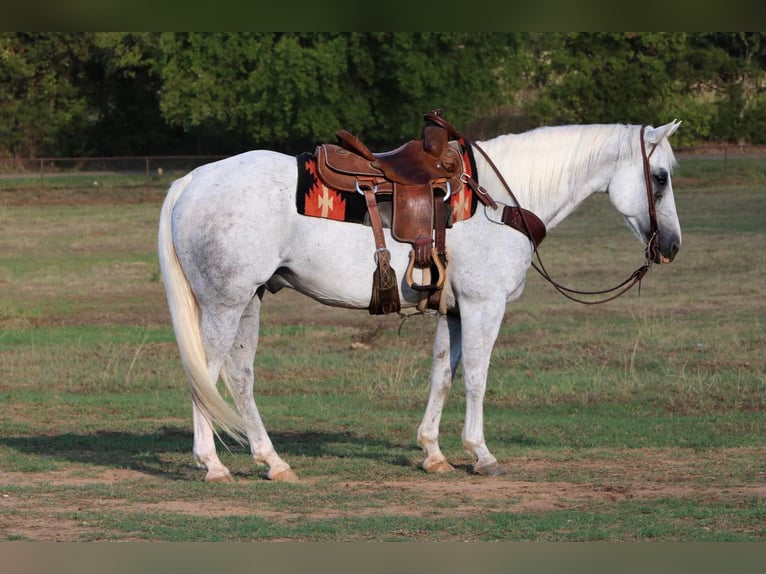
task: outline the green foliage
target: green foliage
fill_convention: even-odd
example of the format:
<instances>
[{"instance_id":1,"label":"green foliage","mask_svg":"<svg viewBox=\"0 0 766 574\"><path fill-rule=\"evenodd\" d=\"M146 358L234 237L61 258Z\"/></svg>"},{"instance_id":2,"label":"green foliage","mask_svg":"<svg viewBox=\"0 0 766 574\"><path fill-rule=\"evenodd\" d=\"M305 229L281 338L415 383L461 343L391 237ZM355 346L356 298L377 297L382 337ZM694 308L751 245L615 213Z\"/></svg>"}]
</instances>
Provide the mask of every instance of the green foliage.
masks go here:
<instances>
[{"instance_id":1,"label":"green foliage","mask_svg":"<svg viewBox=\"0 0 766 574\"><path fill-rule=\"evenodd\" d=\"M761 32L677 33L662 32L560 33L370 32L214 33L105 32L93 33L4 33L0 33L0 152L12 156L55 155L228 154L255 147L268 147L288 152L304 151L320 141L331 141L339 128L349 129L374 147L388 148L419 135L424 112L441 107L456 126L471 129L471 135L479 138L542 124L614 122L659 124L675 117L684 120L683 144L705 141L762 142L766 131L766 106L763 99L766 62L766 39Z\"/></svg>"},{"instance_id":2,"label":"green foliage","mask_svg":"<svg viewBox=\"0 0 766 574\"><path fill-rule=\"evenodd\" d=\"M741 141L751 141L755 143L762 138L762 125L754 127L751 122L758 114L759 100L762 106L762 94L766 61L766 39L762 33L742 32L690 33L687 51L685 83L688 88L700 90L714 98L717 114L709 121L711 139L736 142Z\"/></svg>"},{"instance_id":3,"label":"green foliage","mask_svg":"<svg viewBox=\"0 0 766 574\"><path fill-rule=\"evenodd\" d=\"M458 126L479 117L493 106L503 104L507 95L503 91L508 79L505 68L515 55L517 44L515 36L506 34L478 33L378 33L358 36L361 44L374 63L374 80L369 86L374 123L366 126L369 139L388 145L418 136L422 127L423 112L436 108L445 108L451 121Z\"/></svg>"},{"instance_id":4,"label":"green foliage","mask_svg":"<svg viewBox=\"0 0 766 574\"><path fill-rule=\"evenodd\" d=\"M754 144L766 144L766 97L762 93L754 102L752 107L745 112L743 123L745 127L744 135L743 139Z\"/></svg>"},{"instance_id":5,"label":"green foliage","mask_svg":"<svg viewBox=\"0 0 766 574\"><path fill-rule=\"evenodd\" d=\"M3 32L0 36L0 149L16 155L31 156L46 154L85 124L88 108L86 100L79 88L89 52L89 42L76 33L25 33Z\"/></svg>"},{"instance_id":6,"label":"green foliage","mask_svg":"<svg viewBox=\"0 0 766 574\"><path fill-rule=\"evenodd\" d=\"M161 113L159 102L163 87L157 71L158 50L157 33L124 32L94 33L92 37L92 55L87 69L88 75L83 90L89 100L91 119L83 138L70 148L73 155L96 155L109 156L147 154L160 154L173 148L182 132L169 126Z\"/></svg>"},{"instance_id":7,"label":"green foliage","mask_svg":"<svg viewBox=\"0 0 766 574\"><path fill-rule=\"evenodd\" d=\"M491 72L503 56L510 37L503 35L452 33L318 33L185 34L173 33L161 37L163 90L161 109L169 122L187 129L208 126L241 134L250 140L278 147L295 149L333 138L334 132L342 126L363 136L372 144L392 143L417 136L422 126L422 113L437 107L446 107L455 122L468 118L496 95L497 76Z\"/></svg>"},{"instance_id":8,"label":"green foliage","mask_svg":"<svg viewBox=\"0 0 766 574\"><path fill-rule=\"evenodd\" d=\"M674 146L678 148L709 140L713 137L714 130L713 125L717 120L718 108L715 103L705 99L687 96L679 98L675 105L666 117L671 117L682 120L683 129L674 134ZM651 122L659 125L661 121Z\"/></svg>"},{"instance_id":9,"label":"green foliage","mask_svg":"<svg viewBox=\"0 0 766 574\"><path fill-rule=\"evenodd\" d=\"M357 125L367 111L360 90L347 90L346 79L349 73L347 57L348 43L346 37L320 34L217 33L213 34L191 34L169 33L161 37L163 92L160 106L165 117L170 123L187 129L205 127L227 131L254 141L283 147L292 141L305 142L315 138L328 139L340 125Z\"/></svg>"},{"instance_id":10,"label":"green foliage","mask_svg":"<svg viewBox=\"0 0 766 574\"><path fill-rule=\"evenodd\" d=\"M647 123L646 118L664 118L671 96L675 98L675 83L673 77L673 63L677 61L685 45L685 36L681 34L653 33L569 33L560 35L560 48L551 54L547 96L547 111L555 114L552 119L557 123L612 123L616 121L627 123Z\"/></svg>"},{"instance_id":11,"label":"green foliage","mask_svg":"<svg viewBox=\"0 0 766 574\"><path fill-rule=\"evenodd\" d=\"M653 33L595 33L531 34L526 44L538 60L530 67L530 81L537 89L536 96L526 103L525 110L540 123L661 123L673 118L682 118L685 127L679 137L679 143L685 145L707 141L757 142L763 138L762 87L765 79L766 43L762 33Z\"/></svg>"}]
</instances>

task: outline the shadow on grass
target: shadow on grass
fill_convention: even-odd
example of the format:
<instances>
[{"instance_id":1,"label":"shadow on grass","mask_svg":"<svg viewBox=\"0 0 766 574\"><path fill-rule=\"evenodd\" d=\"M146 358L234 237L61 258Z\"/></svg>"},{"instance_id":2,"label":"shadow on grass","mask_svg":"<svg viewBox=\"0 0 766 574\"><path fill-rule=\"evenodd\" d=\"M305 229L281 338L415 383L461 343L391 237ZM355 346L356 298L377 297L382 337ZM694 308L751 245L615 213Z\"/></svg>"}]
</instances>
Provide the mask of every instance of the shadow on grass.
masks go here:
<instances>
[{"instance_id":1,"label":"shadow on grass","mask_svg":"<svg viewBox=\"0 0 766 574\"><path fill-rule=\"evenodd\" d=\"M21 436L0 437L0 444L25 456L46 458L53 462L66 462L80 464L90 464L137 471L171 480L187 480L196 478L200 471L195 467L192 456L193 432L173 427L163 427L153 434L112 431L98 431L88 434L67 433L55 435ZM348 432L308 432L269 433L279 453L288 460L300 457L341 457L373 460L396 466L410 466L413 462L401 451L413 449L412 445L405 445ZM230 439L226 445L232 454L250 461L249 448L238 445ZM227 452L227 448L217 443L219 455Z\"/></svg>"}]
</instances>

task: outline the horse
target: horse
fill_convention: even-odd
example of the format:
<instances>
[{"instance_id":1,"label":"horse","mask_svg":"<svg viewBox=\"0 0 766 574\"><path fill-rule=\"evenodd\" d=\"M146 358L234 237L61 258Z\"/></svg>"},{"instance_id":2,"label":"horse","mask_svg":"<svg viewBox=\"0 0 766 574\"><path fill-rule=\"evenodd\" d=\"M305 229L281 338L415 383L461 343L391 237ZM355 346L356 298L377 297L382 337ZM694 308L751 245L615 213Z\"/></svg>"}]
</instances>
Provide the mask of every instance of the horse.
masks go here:
<instances>
[{"instance_id":1,"label":"horse","mask_svg":"<svg viewBox=\"0 0 766 574\"><path fill-rule=\"evenodd\" d=\"M209 481L232 481L231 474L216 454L215 437L224 432L249 445L255 464L267 466L266 479L295 482L297 474L276 452L255 403L253 368L259 336L259 316L264 294L288 287L329 306L367 310L376 244L368 226L300 215L295 206L297 172L295 157L271 150L253 150L198 167L171 183L160 213L158 247L161 272L181 359L191 389L194 461ZM484 439L483 404L491 353L508 305L521 295L536 247L522 232L497 223L501 208L516 203L538 216L552 230L592 193L603 192L647 250L654 245L651 263L671 263L682 244L671 179L676 160L668 140L681 123L674 121L659 127L618 124L548 126L466 144L481 152L475 158L477 179L496 202L448 229L449 264L444 288L445 310L437 314L428 400L417 434L417 443L425 452L421 467L430 474L455 470L439 447L440 417L459 364L462 360L466 404L461 446L472 458L472 472L493 477L507 472L490 451ZM395 241L385 229L391 267L403 278L411 246ZM402 309L417 305L420 294L400 280L399 291ZM218 391L219 378L225 385L237 410Z\"/></svg>"}]
</instances>

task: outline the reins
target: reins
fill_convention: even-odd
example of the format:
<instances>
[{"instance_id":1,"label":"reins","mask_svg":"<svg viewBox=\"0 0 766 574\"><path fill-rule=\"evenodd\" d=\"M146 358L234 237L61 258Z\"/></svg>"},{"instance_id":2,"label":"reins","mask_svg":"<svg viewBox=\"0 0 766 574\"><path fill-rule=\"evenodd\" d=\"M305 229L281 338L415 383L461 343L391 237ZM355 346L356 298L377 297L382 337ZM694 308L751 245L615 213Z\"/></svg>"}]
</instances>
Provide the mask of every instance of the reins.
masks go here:
<instances>
[{"instance_id":1,"label":"reins","mask_svg":"<svg viewBox=\"0 0 766 574\"><path fill-rule=\"evenodd\" d=\"M619 284L607 289L594 291L573 289L565 286L553 279L545 268L536 243L531 241L537 263L532 260L531 266L561 294L568 299L582 304L591 305L602 304L617 299L638 284L640 290L641 281L659 254L658 227L652 189L651 173L649 159L656 148L656 145L647 156L644 138L645 127L643 125L640 131L641 149L645 183L652 234L649 239L646 249L646 258L644 263ZM466 139L462 138L466 143L479 151L490 166L508 193L513 202L520 208L520 204L509 185L487 153L477 144ZM526 212L521 209L521 217L528 236L533 237ZM578 296L588 296L592 297L606 295L603 299L593 300L583 299ZM482 193L488 195L486 190L482 189ZM474 181L476 187L482 188Z\"/></svg>"}]
</instances>

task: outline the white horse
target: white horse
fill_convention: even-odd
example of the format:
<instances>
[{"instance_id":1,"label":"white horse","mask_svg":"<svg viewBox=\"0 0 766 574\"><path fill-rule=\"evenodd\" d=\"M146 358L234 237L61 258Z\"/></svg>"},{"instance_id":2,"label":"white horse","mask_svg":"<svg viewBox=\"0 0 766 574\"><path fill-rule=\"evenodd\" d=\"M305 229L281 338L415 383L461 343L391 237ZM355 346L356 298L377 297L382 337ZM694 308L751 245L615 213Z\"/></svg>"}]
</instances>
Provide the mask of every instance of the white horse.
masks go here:
<instances>
[{"instance_id":1,"label":"white horse","mask_svg":"<svg viewBox=\"0 0 766 574\"><path fill-rule=\"evenodd\" d=\"M259 334L259 317L263 293L289 287L327 305L367 310L370 297L375 245L370 227L299 215L296 210L296 158L273 151L256 150L199 167L173 183L163 204L159 227L159 260L180 354L191 387L194 436L193 455L198 466L207 470L206 481L229 481L232 476L217 456L214 439L217 428L249 443L255 463L268 465L267 477L273 480L297 480L294 471L276 452L259 415L253 395L253 366ZM653 234L648 196L653 198L660 252L654 262L671 262L681 245L681 234L670 177L675 161L668 139L681 123L675 121L658 128L629 125L577 125L540 128L526 133L505 135L477 143L497 167L523 208L533 211L550 230L594 192L607 192L614 207L646 246ZM444 472L453 469L439 448L440 416L460 360L463 364L466 406L462 443L477 474L494 475L506 473L484 442L483 401L491 353L508 304L521 295L534 252L525 234L497 223L498 211L480 205L473 218L457 222L446 234L450 257L445 290L447 313L438 316L433 352L428 403L416 437L425 454L422 466L427 472ZM501 207L513 200L484 156L476 153L477 179ZM404 278L410 245L395 242L386 229L386 240L397 277ZM420 294L400 282L402 308L416 306ZM216 384L220 376L236 404L237 412L219 394Z\"/></svg>"}]
</instances>

